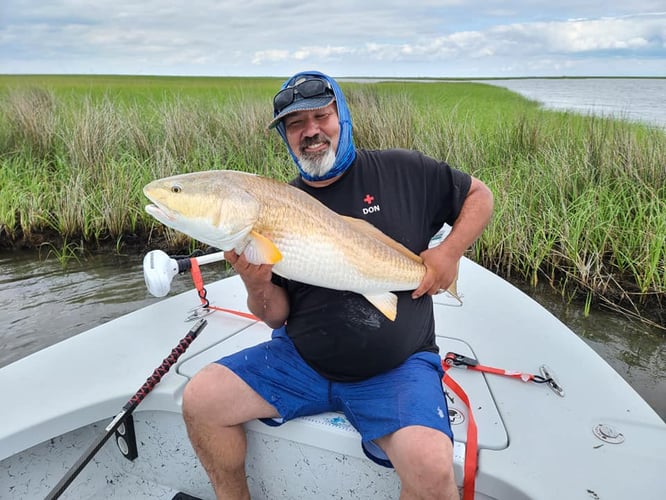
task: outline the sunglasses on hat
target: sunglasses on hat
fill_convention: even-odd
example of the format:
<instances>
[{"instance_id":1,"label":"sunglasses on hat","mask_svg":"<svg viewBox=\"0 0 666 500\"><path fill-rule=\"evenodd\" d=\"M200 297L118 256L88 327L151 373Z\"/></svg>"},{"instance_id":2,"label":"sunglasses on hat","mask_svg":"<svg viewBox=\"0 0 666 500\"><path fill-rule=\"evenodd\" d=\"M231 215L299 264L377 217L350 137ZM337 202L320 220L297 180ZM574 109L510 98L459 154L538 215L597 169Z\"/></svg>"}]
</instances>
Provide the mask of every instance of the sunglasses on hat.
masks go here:
<instances>
[{"instance_id":1,"label":"sunglasses on hat","mask_svg":"<svg viewBox=\"0 0 666 500\"><path fill-rule=\"evenodd\" d=\"M334 95L332 87L330 83L323 79L317 77L298 82L283 89L276 94L273 100L275 114L279 114L288 106L292 104L297 97L297 95L304 99L316 97L322 97L328 95Z\"/></svg>"}]
</instances>

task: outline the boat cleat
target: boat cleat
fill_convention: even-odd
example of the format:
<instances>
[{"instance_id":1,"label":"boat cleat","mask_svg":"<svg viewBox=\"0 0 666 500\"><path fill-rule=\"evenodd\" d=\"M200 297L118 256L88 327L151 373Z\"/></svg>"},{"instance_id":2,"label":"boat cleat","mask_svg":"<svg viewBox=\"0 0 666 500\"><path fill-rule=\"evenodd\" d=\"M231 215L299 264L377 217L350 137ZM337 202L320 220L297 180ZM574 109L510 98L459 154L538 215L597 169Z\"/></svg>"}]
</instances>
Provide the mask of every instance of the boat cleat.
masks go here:
<instances>
[{"instance_id":1,"label":"boat cleat","mask_svg":"<svg viewBox=\"0 0 666 500\"><path fill-rule=\"evenodd\" d=\"M541 374L543 378L543 383L547 384L556 394L562 397L565 395L564 388L558 383L556 378L554 374L550 368L546 365L541 365L539 369Z\"/></svg>"},{"instance_id":2,"label":"boat cleat","mask_svg":"<svg viewBox=\"0 0 666 500\"><path fill-rule=\"evenodd\" d=\"M202 305L189 310L185 322L189 322L198 320L207 316L215 311L206 305Z\"/></svg>"}]
</instances>

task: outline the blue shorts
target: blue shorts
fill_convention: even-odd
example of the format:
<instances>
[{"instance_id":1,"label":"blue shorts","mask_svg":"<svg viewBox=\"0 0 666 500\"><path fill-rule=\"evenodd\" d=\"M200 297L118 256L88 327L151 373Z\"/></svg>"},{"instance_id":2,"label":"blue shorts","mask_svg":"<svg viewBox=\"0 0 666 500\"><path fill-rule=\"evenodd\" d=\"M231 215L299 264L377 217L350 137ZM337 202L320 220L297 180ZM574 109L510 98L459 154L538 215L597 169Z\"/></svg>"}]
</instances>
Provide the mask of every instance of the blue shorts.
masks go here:
<instances>
[{"instance_id":1,"label":"blue shorts","mask_svg":"<svg viewBox=\"0 0 666 500\"><path fill-rule=\"evenodd\" d=\"M265 424L274 425L302 416L312 415L328 411L341 411L361 435L363 449L367 456L377 463L388 467L392 466L385 453L373 441L412 424L438 429L453 439L445 394L441 382L443 371L439 355L429 352L420 352L413 355L395 369L358 382L337 382L326 379L313 370L300 356L283 328L274 331L271 340L232 354L217 361L233 371L278 411L281 419L264 419Z\"/></svg>"}]
</instances>

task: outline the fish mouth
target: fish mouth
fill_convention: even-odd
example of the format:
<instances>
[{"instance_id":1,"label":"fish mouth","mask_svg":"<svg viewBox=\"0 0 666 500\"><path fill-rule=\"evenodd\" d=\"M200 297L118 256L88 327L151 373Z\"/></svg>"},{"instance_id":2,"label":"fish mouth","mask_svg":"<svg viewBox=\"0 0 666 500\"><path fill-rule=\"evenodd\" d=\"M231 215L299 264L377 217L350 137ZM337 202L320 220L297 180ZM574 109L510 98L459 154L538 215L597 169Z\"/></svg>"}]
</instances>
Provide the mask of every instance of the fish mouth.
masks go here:
<instances>
[{"instance_id":1,"label":"fish mouth","mask_svg":"<svg viewBox=\"0 0 666 500\"><path fill-rule=\"evenodd\" d=\"M145 206L146 212L156 219L163 222L168 221L172 222L176 220L176 217L174 213L165 207L158 204L159 203L154 202Z\"/></svg>"}]
</instances>

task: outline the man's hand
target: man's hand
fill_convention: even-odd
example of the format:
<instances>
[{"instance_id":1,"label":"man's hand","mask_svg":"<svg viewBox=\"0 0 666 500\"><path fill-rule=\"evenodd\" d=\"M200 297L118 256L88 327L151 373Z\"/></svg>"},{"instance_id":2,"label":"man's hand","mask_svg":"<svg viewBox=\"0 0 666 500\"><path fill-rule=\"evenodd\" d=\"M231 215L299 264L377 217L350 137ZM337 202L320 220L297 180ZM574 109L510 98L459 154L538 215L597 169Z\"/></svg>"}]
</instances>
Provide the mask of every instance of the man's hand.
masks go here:
<instances>
[{"instance_id":1,"label":"man's hand","mask_svg":"<svg viewBox=\"0 0 666 500\"><path fill-rule=\"evenodd\" d=\"M416 299L425 294L434 295L438 293L442 290L446 290L455 280L458 269L458 263L460 256L455 253L448 252L444 242L438 246L423 251L420 255L426 268L426 272L418 288L412 294L412 298Z\"/></svg>"},{"instance_id":2,"label":"man's hand","mask_svg":"<svg viewBox=\"0 0 666 500\"><path fill-rule=\"evenodd\" d=\"M250 311L272 328L279 328L285 323L289 313L289 303L286 290L276 285L271 281L273 265L269 264L258 265L249 263L243 254L239 255L232 251L225 251L224 256L227 261L234 269L244 283L248 293L247 304Z\"/></svg>"},{"instance_id":3,"label":"man's hand","mask_svg":"<svg viewBox=\"0 0 666 500\"><path fill-rule=\"evenodd\" d=\"M412 294L412 298L416 299L427 293L433 295L450 287L456 276L458 268L458 262L466 251L480 235L490 220L493 209L493 197L492 193L485 184L472 176L470 188L464 201L459 214L448 235L438 246L427 249L420 254L426 269L425 275L420 285Z\"/></svg>"},{"instance_id":4,"label":"man's hand","mask_svg":"<svg viewBox=\"0 0 666 500\"><path fill-rule=\"evenodd\" d=\"M243 281L248 291L259 289L264 287L270 283L272 274L272 264L266 264L256 265L248 262L244 254L238 255L234 250L224 252L225 259L234 269Z\"/></svg>"}]
</instances>

